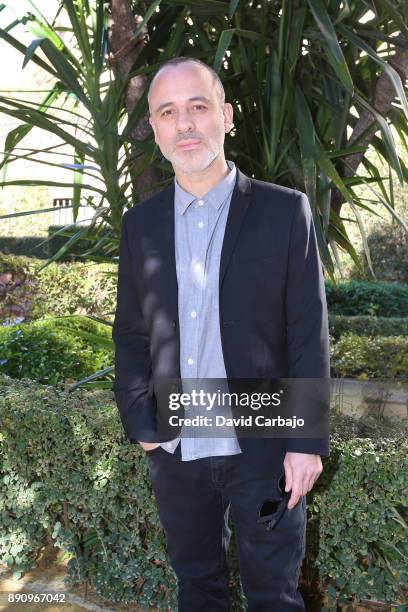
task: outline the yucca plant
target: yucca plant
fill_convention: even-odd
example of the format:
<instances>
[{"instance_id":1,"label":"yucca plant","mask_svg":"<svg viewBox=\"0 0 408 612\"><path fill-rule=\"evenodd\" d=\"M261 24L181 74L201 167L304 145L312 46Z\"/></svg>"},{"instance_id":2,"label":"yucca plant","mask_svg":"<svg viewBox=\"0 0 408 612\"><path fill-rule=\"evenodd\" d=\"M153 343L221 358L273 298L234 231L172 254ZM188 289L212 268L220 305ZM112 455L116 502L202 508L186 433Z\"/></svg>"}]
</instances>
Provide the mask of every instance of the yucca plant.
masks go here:
<instances>
[{"instance_id":1,"label":"yucca plant","mask_svg":"<svg viewBox=\"0 0 408 612\"><path fill-rule=\"evenodd\" d=\"M74 223L75 231L67 242L45 265L57 259L82 238L91 238L95 245L89 254L96 248L105 253L109 262L116 252L119 227L124 206L136 194L131 192L136 177L132 176L132 157L120 133L124 120L124 85L117 67L107 62L108 42L108 15L104 2L64 0L59 9L64 9L70 26L50 25L42 14L37 4L28 0L4 2L2 8L7 7L15 13L16 20L0 32L0 36L24 55L23 69L27 61L33 61L50 75L53 84L41 104L30 103L18 96L0 96L0 111L20 120L22 124L7 135L2 165L4 179L8 163L23 157L49 166L50 180L4 181L0 185L40 185L73 187L73 216L76 221L80 204L86 204L95 210L89 227ZM34 126L58 137L60 142L53 147L39 148L20 154L18 145ZM10 33L17 23L24 23L35 39L27 48ZM52 167L56 166L67 170L67 182L52 181ZM53 161L41 159L42 152L55 157ZM60 152L63 144L69 145L70 152ZM40 211L30 211L22 214L33 214ZM40 58L39 49L47 59ZM133 155L140 155L140 150Z\"/></svg>"},{"instance_id":2,"label":"yucca plant","mask_svg":"<svg viewBox=\"0 0 408 612\"><path fill-rule=\"evenodd\" d=\"M347 234L341 212L344 201L352 206L370 262L360 210L370 210L376 214L372 205L380 203L408 230L394 208L393 172L401 183L408 182L408 171L395 146L395 133L407 151L408 5L403 1L380 0L262 0L258 2L178 0L130 1L60 0L57 16L64 14L68 25L49 24L38 8L40 3L28 0L10 0L2 4L15 12L16 20L1 32L0 36L24 55L24 62L32 61L49 73L53 86L44 101L35 105L14 97L0 96L0 111L22 120L22 124L7 136L2 167L23 156L18 145L32 127L39 127L54 134L73 149L68 161L55 146L55 162L72 173L65 184L72 185L74 220L81 202L92 206L95 212L89 228L74 222L68 242L49 260L57 259L81 238L91 238L95 246L83 255L95 261L111 260L118 248L120 221L124 208L132 206L170 179L172 170L159 154L147 124L146 86L148 77L169 57L183 55L199 57L219 71L225 85L227 99L233 103L235 111L234 129L226 141L227 157L232 158L243 171L257 178L305 190L311 203L322 258L328 274L333 277L339 248L347 251L359 266L356 252ZM12 33L16 23L24 23L34 40L27 48ZM391 170L385 177L368 155L370 147ZM23 155L37 159L41 148ZM107 255L98 258L93 252L97 248ZM28 183L3 180L2 185ZM89 385L97 375L86 380Z\"/></svg>"},{"instance_id":3,"label":"yucca plant","mask_svg":"<svg viewBox=\"0 0 408 612\"><path fill-rule=\"evenodd\" d=\"M229 142L232 150L249 173L265 180L297 187L307 193L312 207L322 257L328 273L333 273L333 256L337 256L337 247L345 249L359 266L357 255L348 238L340 212L343 201L351 204L369 256L359 211L379 201L403 224L394 208L392 177L383 177L366 156L371 145L403 183L408 180L407 169L397 153L393 133L398 132L404 145L407 132L408 108L405 83L408 72L407 4L383 2L324 2L320 0L292 1L261 2L256 10L245 10L241 4L235 16L235 23L238 28L245 23L246 33L230 30L221 34L215 60L216 68L223 66L239 111L235 135ZM356 187L367 186L362 197ZM222 60L229 48L228 66Z\"/></svg>"}]
</instances>

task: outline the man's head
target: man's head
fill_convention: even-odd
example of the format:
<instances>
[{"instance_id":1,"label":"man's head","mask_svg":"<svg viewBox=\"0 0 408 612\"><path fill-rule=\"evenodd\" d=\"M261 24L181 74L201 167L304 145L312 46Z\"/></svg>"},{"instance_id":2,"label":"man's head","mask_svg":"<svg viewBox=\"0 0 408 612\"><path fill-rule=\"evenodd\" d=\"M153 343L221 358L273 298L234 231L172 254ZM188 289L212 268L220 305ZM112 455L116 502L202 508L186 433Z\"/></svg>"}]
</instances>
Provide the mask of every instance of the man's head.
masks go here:
<instances>
[{"instance_id":1,"label":"man's head","mask_svg":"<svg viewBox=\"0 0 408 612\"><path fill-rule=\"evenodd\" d=\"M181 57L166 62L155 75L150 85L148 96L150 115L149 121L153 129L156 142L159 146L163 155L172 163L174 169L186 174L192 174L205 170L219 158L224 156L223 149L225 134L229 132L232 126L232 106L225 102L225 93L218 75L208 66L199 60Z\"/></svg>"}]
</instances>

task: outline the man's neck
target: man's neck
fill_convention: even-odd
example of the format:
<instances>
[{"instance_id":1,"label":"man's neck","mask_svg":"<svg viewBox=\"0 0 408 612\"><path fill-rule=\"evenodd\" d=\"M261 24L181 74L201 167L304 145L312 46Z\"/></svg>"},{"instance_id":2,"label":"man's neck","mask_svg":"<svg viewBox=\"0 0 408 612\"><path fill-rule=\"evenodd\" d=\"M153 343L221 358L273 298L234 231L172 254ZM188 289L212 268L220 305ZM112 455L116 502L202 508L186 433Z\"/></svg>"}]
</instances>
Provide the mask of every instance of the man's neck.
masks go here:
<instances>
[{"instance_id":1,"label":"man's neck","mask_svg":"<svg viewBox=\"0 0 408 612\"><path fill-rule=\"evenodd\" d=\"M200 172L189 174L185 174L175 169L175 174L178 184L186 191L198 197L201 197L207 193L224 178L228 174L230 170L224 156L220 159L216 159L211 166Z\"/></svg>"}]
</instances>

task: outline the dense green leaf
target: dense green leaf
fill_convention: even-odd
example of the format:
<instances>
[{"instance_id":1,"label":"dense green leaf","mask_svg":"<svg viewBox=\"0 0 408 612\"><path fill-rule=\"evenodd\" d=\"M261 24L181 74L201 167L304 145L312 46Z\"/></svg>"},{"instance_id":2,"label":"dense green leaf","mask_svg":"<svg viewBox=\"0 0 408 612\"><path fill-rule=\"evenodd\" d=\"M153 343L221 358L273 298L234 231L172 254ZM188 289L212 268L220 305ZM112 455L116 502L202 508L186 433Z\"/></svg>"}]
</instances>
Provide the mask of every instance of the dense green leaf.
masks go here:
<instances>
[{"instance_id":1,"label":"dense green leaf","mask_svg":"<svg viewBox=\"0 0 408 612\"><path fill-rule=\"evenodd\" d=\"M353 83L348 66L342 51L332 22L327 12L322 0L307 0L317 24L323 36L326 43L326 49L328 58L335 72L346 89L349 93L353 93Z\"/></svg>"}]
</instances>

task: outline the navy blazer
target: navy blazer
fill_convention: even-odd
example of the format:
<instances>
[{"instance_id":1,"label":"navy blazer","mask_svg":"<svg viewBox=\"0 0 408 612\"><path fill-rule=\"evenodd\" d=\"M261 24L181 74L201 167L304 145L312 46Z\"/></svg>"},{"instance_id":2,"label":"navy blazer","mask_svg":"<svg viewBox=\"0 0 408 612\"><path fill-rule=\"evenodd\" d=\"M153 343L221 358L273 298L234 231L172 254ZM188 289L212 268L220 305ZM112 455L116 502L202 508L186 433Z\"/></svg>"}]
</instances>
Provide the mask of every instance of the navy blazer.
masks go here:
<instances>
[{"instance_id":1,"label":"navy blazer","mask_svg":"<svg viewBox=\"0 0 408 612\"><path fill-rule=\"evenodd\" d=\"M310 206L306 195L298 191L247 177L237 167L237 177L231 200L221 255L219 278L219 307L221 339L227 378L329 378L329 337L324 282ZM180 378L180 346L178 312L178 290L175 259L174 216L174 182L148 200L126 211L122 217L116 310L112 333L115 346L115 377L113 388L123 427L130 442L165 441L156 434L156 402L153 384L155 378ZM266 474L280 467L287 451L329 455L329 435L319 438L274 438L264 439L238 438L242 450L255 468Z\"/></svg>"}]
</instances>

